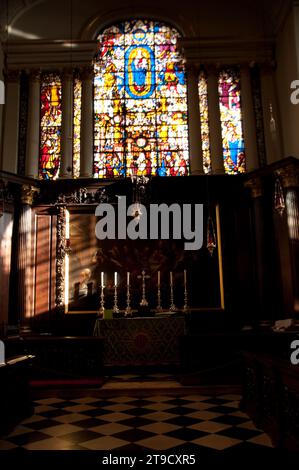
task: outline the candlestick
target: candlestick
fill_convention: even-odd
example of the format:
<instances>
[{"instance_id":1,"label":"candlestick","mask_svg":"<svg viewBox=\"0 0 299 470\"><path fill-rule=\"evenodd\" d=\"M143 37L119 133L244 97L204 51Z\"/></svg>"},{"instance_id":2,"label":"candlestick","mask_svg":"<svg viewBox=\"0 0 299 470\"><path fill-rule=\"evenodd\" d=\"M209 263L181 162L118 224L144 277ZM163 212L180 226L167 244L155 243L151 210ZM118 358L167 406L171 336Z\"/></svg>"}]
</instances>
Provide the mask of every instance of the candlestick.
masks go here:
<instances>
[{"instance_id":1,"label":"candlestick","mask_svg":"<svg viewBox=\"0 0 299 470\"><path fill-rule=\"evenodd\" d=\"M102 315L104 317L105 310L104 305L104 287L103 282L101 286L100 305L101 305L99 311L99 315Z\"/></svg>"},{"instance_id":2,"label":"candlestick","mask_svg":"<svg viewBox=\"0 0 299 470\"><path fill-rule=\"evenodd\" d=\"M177 309L174 303L174 299L173 284L173 274L174 273L170 272L170 311L174 312L178 310Z\"/></svg>"},{"instance_id":3,"label":"candlestick","mask_svg":"<svg viewBox=\"0 0 299 470\"><path fill-rule=\"evenodd\" d=\"M188 310L189 312L188 301L187 282L187 272L188 271L184 270L184 304L183 311L186 313Z\"/></svg>"},{"instance_id":4,"label":"candlestick","mask_svg":"<svg viewBox=\"0 0 299 470\"><path fill-rule=\"evenodd\" d=\"M128 271L127 276L127 304L126 308L125 313L126 316L130 316L132 314L132 310L130 306L130 285L129 281L130 277L130 273Z\"/></svg>"},{"instance_id":5,"label":"candlestick","mask_svg":"<svg viewBox=\"0 0 299 470\"><path fill-rule=\"evenodd\" d=\"M115 283L114 288L114 300L113 313L119 313L118 302L117 288L117 284ZM115 280L117 283L117 278L115 278Z\"/></svg>"},{"instance_id":6,"label":"candlestick","mask_svg":"<svg viewBox=\"0 0 299 470\"><path fill-rule=\"evenodd\" d=\"M157 308L156 307L157 312L162 312L163 310L161 303L161 294L160 279L160 275L158 278L158 287L157 285L158 289L157 294L158 303ZM158 271L158 275L160 272L161 271Z\"/></svg>"}]
</instances>

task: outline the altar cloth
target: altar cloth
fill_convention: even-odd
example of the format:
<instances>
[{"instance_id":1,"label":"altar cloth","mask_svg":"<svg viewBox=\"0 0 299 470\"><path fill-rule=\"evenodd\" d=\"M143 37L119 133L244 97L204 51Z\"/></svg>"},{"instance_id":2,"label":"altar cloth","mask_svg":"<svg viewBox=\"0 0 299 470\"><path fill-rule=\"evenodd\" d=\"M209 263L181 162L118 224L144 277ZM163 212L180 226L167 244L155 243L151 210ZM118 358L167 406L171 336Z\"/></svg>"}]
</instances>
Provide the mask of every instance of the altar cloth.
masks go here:
<instances>
[{"instance_id":1,"label":"altar cloth","mask_svg":"<svg viewBox=\"0 0 299 470\"><path fill-rule=\"evenodd\" d=\"M118 365L140 365L144 364L149 365L180 364L180 355L179 338L185 335L185 317L167 316L164 315L160 317L136 318L124 318L107 320L103 319L97 319L95 324L94 335L103 337L103 361L105 366Z\"/></svg>"}]
</instances>

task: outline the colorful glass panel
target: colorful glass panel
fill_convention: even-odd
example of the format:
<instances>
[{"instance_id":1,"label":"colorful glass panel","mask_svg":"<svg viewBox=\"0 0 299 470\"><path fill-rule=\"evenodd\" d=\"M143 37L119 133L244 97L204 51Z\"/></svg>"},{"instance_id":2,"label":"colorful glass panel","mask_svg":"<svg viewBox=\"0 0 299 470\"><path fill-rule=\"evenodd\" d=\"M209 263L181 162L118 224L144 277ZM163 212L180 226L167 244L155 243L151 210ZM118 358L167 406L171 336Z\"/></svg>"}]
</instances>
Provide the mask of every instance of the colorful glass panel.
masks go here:
<instances>
[{"instance_id":1,"label":"colorful glass panel","mask_svg":"<svg viewBox=\"0 0 299 470\"><path fill-rule=\"evenodd\" d=\"M59 173L61 150L61 79L59 75L50 73L43 75L41 85L41 107L40 148L39 175L40 179L52 180L57 178Z\"/></svg>"},{"instance_id":2,"label":"colorful glass panel","mask_svg":"<svg viewBox=\"0 0 299 470\"><path fill-rule=\"evenodd\" d=\"M219 98L221 121L222 131L223 153L225 172L229 174L245 173L245 154L243 133L242 124L241 98L240 95L240 81L239 74L234 70L223 70L219 76Z\"/></svg>"},{"instance_id":3,"label":"colorful glass panel","mask_svg":"<svg viewBox=\"0 0 299 470\"><path fill-rule=\"evenodd\" d=\"M80 175L80 141L81 119L81 109L82 87L82 81L78 78L74 78L74 88L73 111L73 177L77 179Z\"/></svg>"},{"instance_id":4,"label":"colorful glass panel","mask_svg":"<svg viewBox=\"0 0 299 470\"><path fill-rule=\"evenodd\" d=\"M199 97L200 116L201 126L202 154L203 152L203 168L205 173L211 173L211 166L210 143L209 119L208 106L208 93L207 80L203 72L199 77L198 87Z\"/></svg>"},{"instance_id":5,"label":"colorful glass panel","mask_svg":"<svg viewBox=\"0 0 299 470\"><path fill-rule=\"evenodd\" d=\"M179 35L176 30L159 22L143 20L125 21L108 28L99 36L98 52L95 60L94 99L95 128L94 141L94 177L99 178L107 178L137 175L151 175L168 176L187 175L189 171L188 128L187 123L187 95L185 75L182 59L177 50L176 45Z\"/></svg>"}]
</instances>

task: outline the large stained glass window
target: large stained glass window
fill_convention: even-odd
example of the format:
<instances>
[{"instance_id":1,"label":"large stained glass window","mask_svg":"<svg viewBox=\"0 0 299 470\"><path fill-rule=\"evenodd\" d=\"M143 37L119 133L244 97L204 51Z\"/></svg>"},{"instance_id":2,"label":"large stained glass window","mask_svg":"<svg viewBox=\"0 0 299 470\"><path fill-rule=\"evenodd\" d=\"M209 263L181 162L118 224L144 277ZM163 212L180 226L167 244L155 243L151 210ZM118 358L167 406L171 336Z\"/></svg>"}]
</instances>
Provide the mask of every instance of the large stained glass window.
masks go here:
<instances>
[{"instance_id":1,"label":"large stained glass window","mask_svg":"<svg viewBox=\"0 0 299 470\"><path fill-rule=\"evenodd\" d=\"M189 164L186 87L185 72L182 60L177 50L176 45L179 35L176 30L160 22L144 20L132 20L123 22L105 29L98 39L98 52L95 62L94 99L95 126L94 149L94 176L98 178L109 178L135 175L151 175L168 176L187 175L189 171Z\"/></svg>"},{"instance_id":2,"label":"large stained glass window","mask_svg":"<svg viewBox=\"0 0 299 470\"><path fill-rule=\"evenodd\" d=\"M58 178L60 164L61 146L61 79L59 75L51 73L43 75L41 85L41 110L40 143L39 177L42 179L52 180Z\"/></svg>"},{"instance_id":3,"label":"large stained glass window","mask_svg":"<svg viewBox=\"0 0 299 470\"><path fill-rule=\"evenodd\" d=\"M202 152L203 154L203 168L205 173L211 173L211 161L210 146L209 125L208 102L208 93L207 80L204 72L200 73L198 85L199 99L201 127Z\"/></svg>"},{"instance_id":4,"label":"large stained glass window","mask_svg":"<svg viewBox=\"0 0 299 470\"><path fill-rule=\"evenodd\" d=\"M229 174L245 173L245 157L244 142L242 124L241 99L240 96L240 80L239 75L236 70L222 70L219 76L219 98L221 121L222 131L223 153L225 172Z\"/></svg>"},{"instance_id":5,"label":"large stained glass window","mask_svg":"<svg viewBox=\"0 0 299 470\"><path fill-rule=\"evenodd\" d=\"M74 89L73 112L73 177L78 178L80 175L80 140L81 118L81 106L82 88L82 84L81 80L77 77L75 77L74 82Z\"/></svg>"}]
</instances>

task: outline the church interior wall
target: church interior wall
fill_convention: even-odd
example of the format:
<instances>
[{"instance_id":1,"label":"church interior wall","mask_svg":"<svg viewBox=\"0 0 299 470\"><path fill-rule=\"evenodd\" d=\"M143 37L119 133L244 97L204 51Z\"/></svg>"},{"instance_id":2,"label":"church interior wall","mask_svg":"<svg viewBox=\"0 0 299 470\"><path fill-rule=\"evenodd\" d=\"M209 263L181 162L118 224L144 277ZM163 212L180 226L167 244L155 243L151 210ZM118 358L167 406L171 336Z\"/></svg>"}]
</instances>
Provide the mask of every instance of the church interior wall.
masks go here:
<instances>
[{"instance_id":1,"label":"church interior wall","mask_svg":"<svg viewBox=\"0 0 299 470\"><path fill-rule=\"evenodd\" d=\"M282 28L278 34L276 41L276 61L277 65L276 74L276 86L279 103L280 114L282 126L283 140L283 153L281 159L291 155L298 158L299 154L298 129L299 111L299 106L292 103L290 97L293 90L291 90L291 83L298 78L299 67L298 42L298 31L299 20L297 11L293 8L289 13Z\"/></svg>"}]
</instances>

